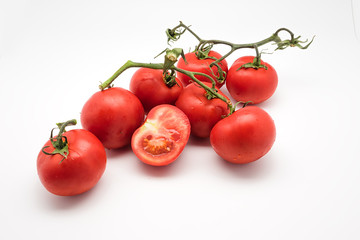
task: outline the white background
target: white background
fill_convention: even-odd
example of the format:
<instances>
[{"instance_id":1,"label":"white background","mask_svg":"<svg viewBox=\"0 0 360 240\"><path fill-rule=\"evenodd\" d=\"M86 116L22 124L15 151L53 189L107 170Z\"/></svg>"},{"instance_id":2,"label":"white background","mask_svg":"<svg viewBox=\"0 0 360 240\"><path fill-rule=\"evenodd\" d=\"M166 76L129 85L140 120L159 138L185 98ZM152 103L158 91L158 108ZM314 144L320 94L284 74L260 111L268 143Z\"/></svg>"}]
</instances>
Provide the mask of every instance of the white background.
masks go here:
<instances>
[{"instance_id":1,"label":"white background","mask_svg":"<svg viewBox=\"0 0 360 240\"><path fill-rule=\"evenodd\" d=\"M106 1L92 1L0 0L0 103L1 111L0 220L0 239L257 239L291 240L344 239L349 240L360 239L360 150L359 83L360 5L357 0L317 1L313 0L295 1L211 1ZM79 120L82 105L96 90L100 81L104 81L129 59L140 62L161 62L162 58L152 59L167 47L165 29L176 26L181 19L204 39L221 39L239 43L255 42L264 39L281 27L287 27L305 39L317 35L309 50L290 49L263 56L263 60L273 65L278 72L279 85L275 95L260 106L272 116L277 126L277 139L271 151L262 159L247 165L229 164L217 156L207 140L191 139L179 159L168 167L156 168L141 163L128 147L120 150L108 151L108 165L103 177L95 188L84 194L73 197L61 197L50 194L42 186L36 173L36 158L55 123L74 118ZM196 39L187 34L171 47L182 47L187 51L197 44ZM129 69L115 81L115 85L128 88L129 80L135 69ZM240 49L228 58L229 65L238 57L254 52ZM273 46L268 45L263 48L270 52ZM216 48L222 54L228 49Z\"/></svg>"}]
</instances>

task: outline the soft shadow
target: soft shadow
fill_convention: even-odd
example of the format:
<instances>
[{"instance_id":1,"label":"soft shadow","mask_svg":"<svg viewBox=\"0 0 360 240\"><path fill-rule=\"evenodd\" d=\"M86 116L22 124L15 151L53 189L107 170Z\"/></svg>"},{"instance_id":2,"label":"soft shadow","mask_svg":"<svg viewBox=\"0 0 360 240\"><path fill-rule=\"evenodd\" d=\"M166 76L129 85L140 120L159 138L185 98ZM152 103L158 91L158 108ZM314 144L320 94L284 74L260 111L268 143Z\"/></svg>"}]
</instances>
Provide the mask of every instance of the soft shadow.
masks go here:
<instances>
[{"instance_id":1,"label":"soft shadow","mask_svg":"<svg viewBox=\"0 0 360 240\"><path fill-rule=\"evenodd\" d=\"M121 157L132 152L132 150L131 145L128 145L118 149L106 149L106 154L108 159L116 159Z\"/></svg>"},{"instance_id":2,"label":"soft shadow","mask_svg":"<svg viewBox=\"0 0 360 240\"><path fill-rule=\"evenodd\" d=\"M204 147L208 147L211 146L209 137L205 138L202 138L194 136L191 135L188 141L188 144L196 146Z\"/></svg>"},{"instance_id":3,"label":"soft shadow","mask_svg":"<svg viewBox=\"0 0 360 240\"><path fill-rule=\"evenodd\" d=\"M231 163L219 157L218 158L219 165L222 167L231 174L236 177L241 178L261 178L265 177L271 172L272 164L272 158L269 156L265 155L265 156L253 162L245 164L237 164Z\"/></svg>"},{"instance_id":4,"label":"soft shadow","mask_svg":"<svg viewBox=\"0 0 360 240\"><path fill-rule=\"evenodd\" d=\"M161 178L169 176L173 176L175 173L176 172L180 170L181 168L182 156L179 156L176 160L168 165L164 166L152 166L144 163L140 161L138 161L140 171L149 176L153 177L157 177Z\"/></svg>"},{"instance_id":5,"label":"soft shadow","mask_svg":"<svg viewBox=\"0 0 360 240\"><path fill-rule=\"evenodd\" d=\"M59 196L48 192L44 192L44 195L47 194L47 198L46 196L42 196L42 200L44 205L47 205L50 209L55 210L59 210L63 211L64 210L73 209L84 205L85 202L90 200L95 193L96 196L96 190L97 186L95 186L95 187L86 192L83 193L78 195L72 196Z\"/></svg>"}]
</instances>

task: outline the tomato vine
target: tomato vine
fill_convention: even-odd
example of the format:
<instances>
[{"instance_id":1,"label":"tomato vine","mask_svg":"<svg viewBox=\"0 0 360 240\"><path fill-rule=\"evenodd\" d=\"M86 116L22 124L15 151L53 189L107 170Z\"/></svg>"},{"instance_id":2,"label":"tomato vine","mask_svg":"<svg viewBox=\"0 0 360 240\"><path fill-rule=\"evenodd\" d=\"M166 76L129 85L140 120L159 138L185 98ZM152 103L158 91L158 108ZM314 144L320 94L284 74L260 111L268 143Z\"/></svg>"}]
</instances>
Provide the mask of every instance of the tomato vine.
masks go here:
<instances>
[{"instance_id":1,"label":"tomato vine","mask_svg":"<svg viewBox=\"0 0 360 240\"><path fill-rule=\"evenodd\" d=\"M307 49L313 41L314 37L312 39L307 45L300 45L307 42L307 40L303 41L299 40L301 36L295 37L293 32L286 28L280 28L274 32L271 36L259 41L251 43L232 43L227 41L212 39L208 40L200 38L191 28L180 21L179 25L171 29L169 27L166 31L168 44L171 41L176 41L180 39L181 35L187 31L191 33L199 42L195 49L198 57L206 58L208 53L213 46L219 44L230 46L230 51L212 62L209 67L216 66L220 69L219 65L217 64L239 49L248 48L255 49L256 53L256 56L253 62L242 65L241 67L250 68L266 68L266 66L261 65L260 62L261 54L258 49L259 47L273 42L278 47L274 50L283 50L289 47L297 47L301 49ZM183 50L184 49L178 48L172 49L165 49L160 55L165 52L164 63L140 63L129 60L116 71L112 76L98 87L102 90L112 87L112 83L121 73L130 68L137 67L141 67L155 69L162 69L164 73L169 75L168 71L170 70L170 75L173 75L178 72L186 75L199 85L206 90L208 99L214 98L218 98L226 102L230 110L230 115L234 112L237 104L234 105L220 94L219 94L215 88L215 81L208 74L197 72L193 72L178 68L175 64L180 56L186 61ZM200 75L210 79L212 83L212 87L207 86L198 80L196 76L200 76ZM279 33L284 31L290 34L290 39L281 40ZM218 71L222 75L222 70Z\"/></svg>"}]
</instances>

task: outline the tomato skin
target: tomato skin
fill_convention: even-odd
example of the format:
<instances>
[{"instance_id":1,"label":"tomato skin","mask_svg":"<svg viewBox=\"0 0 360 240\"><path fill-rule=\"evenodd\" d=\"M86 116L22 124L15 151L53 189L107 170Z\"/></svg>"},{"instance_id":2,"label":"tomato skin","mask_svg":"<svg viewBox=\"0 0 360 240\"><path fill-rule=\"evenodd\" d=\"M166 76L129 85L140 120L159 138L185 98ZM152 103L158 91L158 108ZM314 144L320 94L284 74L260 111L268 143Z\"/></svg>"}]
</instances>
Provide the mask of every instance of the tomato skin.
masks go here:
<instances>
[{"instance_id":1,"label":"tomato skin","mask_svg":"<svg viewBox=\"0 0 360 240\"><path fill-rule=\"evenodd\" d=\"M253 62L254 58L253 56L245 56L237 59L230 68L226 80L226 86L231 96L237 101L241 101L245 102L250 101L254 104L263 102L269 98L273 95L277 87L278 83L278 77L276 72L274 68L269 64L265 62L261 61L261 64L267 66L267 70L263 68L256 69L252 68L242 68L237 71L242 65L251 62Z\"/></svg>"},{"instance_id":2,"label":"tomato skin","mask_svg":"<svg viewBox=\"0 0 360 240\"><path fill-rule=\"evenodd\" d=\"M190 134L190 123L186 115L178 108L172 105L163 104L157 106L150 110L143 125L134 132L131 143L132 149L136 156L143 162L149 165L156 166L165 166L175 161L184 149L188 141Z\"/></svg>"},{"instance_id":3,"label":"tomato skin","mask_svg":"<svg viewBox=\"0 0 360 240\"><path fill-rule=\"evenodd\" d=\"M198 59L194 52L189 53L185 54L185 57L187 62L186 64L182 57L178 60L177 67L181 69L193 72L197 72L204 73L212 77L215 81L218 88L220 88L224 85L225 81L220 84L213 75L213 72L217 76L219 75L218 68L214 65L210 70L209 65L216 60L212 59ZM184 74L178 72L177 75L179 79L180 79L184 86L186 86L192 82L191 78ZM225 59L218 63L224 73L228 73L228 65ZM194 76L199 80L203 82L212 82L209 78L199 75ZM218 59L222 57L220 54L214 51L210 51L208 55L211 57L214 57Z\"/></svg>"},{"instance_id":4,"label":"tomato skin","mask_svg":"<svg viewBox=\"0 0 360 240\"><path fill-rule=\"evenodd\" d=\"M213 148L217 154L227 161L232 163L239 164L249 163L258 159L265 155L271 148L275 140L276 132L274 121L267 112L256 106L247 106L236 111L228 117L218 122L213 128L210 135L210 141Z\"/></svg>"},{"instance_id":5,"label":"tomato skin","mask_svg":"<svg viewBox=\"0 0 360 240\"><path fill-rule=\"evenodd\" d=\"M93 133L103 144L105 148L110 149L120 148L129 144L133 133L142 123L144 119L144 109L139 99L131 92L125 89L117 87L113 87L111 88L97 92L90 97L83 107L81 114L81 121L83 128Z\"/></svg>"},{"instance_id":6,"label":"tomato skin","mask_svg":"<svg viewBox=\"0 0 360 240\"><path fill-rule=\"evenodd\" d=\"M217 98L212 99L208 100L206 96L206 91L196 83L192 83L187 86L183 90L175 104L178 108L182 110L188 117L190 121L191 127L191 134L196 137L205 138L209 137L211 130L215 124L229 114L229 110L227 104L223 101ZM218 92L228 99L228 97L224 94L217 88ZM213 85L207 82L203 83L209 87Z\"/></svg>"},{"instance_id":7,"label":"tomato skin","mask_svg":"<svg viewBox=\"0 0 360 240\"><path fill-rule=\"evenodd\" d=\"M134 74L131 79L130 84L130 91L134 93L139 99L142 103L146 111L148 111L152 108L158 105L163 104L169 104L174 105L177 99L183 88L182 84L177 78L176 81L178 83L171 87L168 87L165 83L163 79L163 70L155 69L143 68L139 68Z\"/></svg>"},{"instance_id":8,"label":"tomato skin","mask_svg":"<svg viewBox=\"0 0 360 240\"><path fill-rule=\"evenodd\" d=\"M48 191L54 194L62 196L69 196L83 193L89 190L95 186L105 171L106 165L106 152L101 142L91 132L81 129L66 131L62 136L66 136L68 141L69 155L61 162L64 157L59 154L51 155L47 155L40 151L37 158L37 171L41 182ZM50 146L44 149L44 151L51 153L54 149L49 139L44 146Z\"/></svg>"}]
</instances>

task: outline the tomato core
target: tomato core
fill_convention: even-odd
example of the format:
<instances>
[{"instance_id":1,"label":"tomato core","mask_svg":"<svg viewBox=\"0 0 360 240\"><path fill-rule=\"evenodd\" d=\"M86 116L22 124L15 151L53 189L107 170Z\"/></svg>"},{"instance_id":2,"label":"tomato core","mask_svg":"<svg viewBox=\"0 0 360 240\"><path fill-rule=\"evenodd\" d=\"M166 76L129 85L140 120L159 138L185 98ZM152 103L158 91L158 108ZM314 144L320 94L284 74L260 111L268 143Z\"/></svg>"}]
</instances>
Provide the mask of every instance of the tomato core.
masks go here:
<instances>
[{"instance_id":1,"label":"tomato core","mask_svg":"<svg viewBox=\"0 0 360 240\"><path fill-rule=\"evenodd\" d=\"M163 136L155 137L151 136L153 135L148 135L143 141L143 147L145 151L153 155L159 155L170 152L172 150L174 143L174 141L170 139Z\"/></svg>"}]
</instances>

